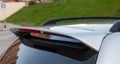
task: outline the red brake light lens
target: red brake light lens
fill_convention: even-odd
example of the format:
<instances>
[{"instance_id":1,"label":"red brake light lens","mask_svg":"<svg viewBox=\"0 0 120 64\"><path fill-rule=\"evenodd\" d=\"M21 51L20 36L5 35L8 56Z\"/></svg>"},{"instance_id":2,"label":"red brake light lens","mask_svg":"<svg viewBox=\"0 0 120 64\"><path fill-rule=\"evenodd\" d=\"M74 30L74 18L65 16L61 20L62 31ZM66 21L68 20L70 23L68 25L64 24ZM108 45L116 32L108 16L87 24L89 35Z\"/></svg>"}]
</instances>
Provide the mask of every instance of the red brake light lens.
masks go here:
<instances>
[{"instance_id":1,"label":"red brake light lens","mask_svg":"<svg viewBox=\"0 0 120 64\"><path fill-rule=\"evenodd\" d=\"M27 29L19 29L20 32L32 33L42 33L40 31Z\"/></svg>"},{"instance_id":2,"label":"red brake light lens","mask_svg":"<svg viewBox=\"0 0 120 64\"><path fill-rule=\"evenodd\" d=\"M30 33L31 36L42 38L49 39L51 38L51 35L47 34L44 34L37 30L25 29L19 29L19 33L20 32Z\"/></svg>"}]
</instances>

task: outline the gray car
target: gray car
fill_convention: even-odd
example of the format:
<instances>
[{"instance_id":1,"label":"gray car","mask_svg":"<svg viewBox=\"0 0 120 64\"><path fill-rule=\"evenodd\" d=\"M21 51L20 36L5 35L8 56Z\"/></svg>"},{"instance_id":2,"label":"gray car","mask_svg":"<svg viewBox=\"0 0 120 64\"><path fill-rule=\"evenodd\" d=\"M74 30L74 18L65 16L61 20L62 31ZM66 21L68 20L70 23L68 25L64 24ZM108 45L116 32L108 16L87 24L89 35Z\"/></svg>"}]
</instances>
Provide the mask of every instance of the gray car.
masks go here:
<instances>
[{"instance_id":1,"label":"gray car","mask_svg":"<svg viewBox=\"0 0 120 64\"><path fill-rule=\"evenodd\" d=\"M27 27L11 28L11 31L18 37L19 37L6 51L2 56L2 57L0 60L0 64L120 64L120 56L119 58L120 51L119 49L120 45L120 32L119 34L120 28L120 23L119 21L120 17L75 17L73 18L66 18L54 19L44 23L39 27ZM90 22L98 22L99 24L94 23L90 24L88 23ZM111 22L116 22L115 24L111 24ZM108 22L104 24L100 22ZM83 23L86 22L85 24Z\"/></svg>"}]
</instances>

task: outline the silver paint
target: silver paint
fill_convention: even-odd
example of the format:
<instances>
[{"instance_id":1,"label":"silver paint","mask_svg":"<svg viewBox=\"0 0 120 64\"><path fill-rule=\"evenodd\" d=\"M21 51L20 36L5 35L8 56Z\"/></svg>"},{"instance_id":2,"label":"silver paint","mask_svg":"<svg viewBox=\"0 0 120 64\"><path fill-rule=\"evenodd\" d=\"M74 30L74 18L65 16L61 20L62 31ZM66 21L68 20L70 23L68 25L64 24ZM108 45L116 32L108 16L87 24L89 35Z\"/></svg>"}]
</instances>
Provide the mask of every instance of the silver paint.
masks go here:
<instances>
[{"instance_id":1,"label":"silver paint","mask_svg":"<svg viewBox=\"0 0 120 64\"><path fill-rule=\"evenodd\" d=\"M120 33L119 32L117 33L113 33L106 37L103 41L100 51L98 56L97 63L95 64L120 64L120 49L119 51L120 47Z\"/></svg>"}]
</instances>

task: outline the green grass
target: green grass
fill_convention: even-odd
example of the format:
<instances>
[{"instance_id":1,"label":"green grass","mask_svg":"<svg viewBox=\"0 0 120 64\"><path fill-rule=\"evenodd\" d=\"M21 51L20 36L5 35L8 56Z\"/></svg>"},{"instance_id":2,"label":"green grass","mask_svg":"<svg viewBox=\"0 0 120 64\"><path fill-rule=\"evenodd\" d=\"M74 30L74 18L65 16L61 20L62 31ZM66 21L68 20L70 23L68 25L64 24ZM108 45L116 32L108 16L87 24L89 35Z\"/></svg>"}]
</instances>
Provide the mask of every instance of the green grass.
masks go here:
<instances>
[{"instance_id":1,"label":"green grass","mask_svg":"<svg viewBox=\"0 0 120 64\"><path fill-rule=\"evenodd\" d=\"M57 1L53 3L44 3L43 5L43 3L30 6L26 7L25 7L7 19L7 23L8 22L16 24L30 25L37 26L44 22L45 21L49 20L50 19L59 18L66 17L70 17L85 16L120 16L120 3L119 5L120 0L59 0L61 1Z\"/></svg>"}]
</instances>

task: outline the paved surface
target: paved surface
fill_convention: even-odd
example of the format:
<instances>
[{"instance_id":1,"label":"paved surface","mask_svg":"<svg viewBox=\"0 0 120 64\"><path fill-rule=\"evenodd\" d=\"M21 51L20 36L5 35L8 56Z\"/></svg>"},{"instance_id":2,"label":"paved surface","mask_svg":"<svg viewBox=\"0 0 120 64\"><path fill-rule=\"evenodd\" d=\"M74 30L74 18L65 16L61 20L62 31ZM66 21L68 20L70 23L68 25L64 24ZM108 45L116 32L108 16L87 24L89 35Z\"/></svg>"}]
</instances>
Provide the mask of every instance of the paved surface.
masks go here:
<instances>
[{"instance_id":1,"label":"paved surface","mask_svg":"<svg viewBox=\"0 0 120 64\"><path fill-rule=\"evenodd\" d=\"M2 54L10 45L12 43L17 39L17 37L9 31L2 31L4 32L0 32L0 54Z\"/></svg>"},{"instance_id":2,"label":"paved surface","mask_svg":"<svg viewBox=\"0 0 120 64\"><path fill-rule=\"evenodd\" d=\"M0 27L0 56L10 45L11 44L18 38L8 29L14 27L18 27L18 26L11 24L7 24L7 28L6 29L2 29L4 28ZM4 26L1 24L0 24L0 26Z\"/></svg>"}]
</instances>

